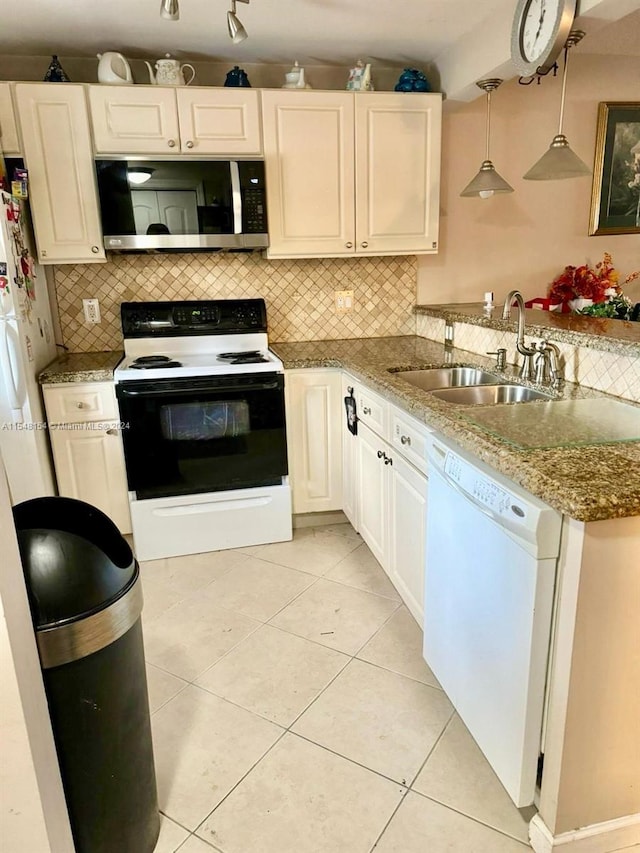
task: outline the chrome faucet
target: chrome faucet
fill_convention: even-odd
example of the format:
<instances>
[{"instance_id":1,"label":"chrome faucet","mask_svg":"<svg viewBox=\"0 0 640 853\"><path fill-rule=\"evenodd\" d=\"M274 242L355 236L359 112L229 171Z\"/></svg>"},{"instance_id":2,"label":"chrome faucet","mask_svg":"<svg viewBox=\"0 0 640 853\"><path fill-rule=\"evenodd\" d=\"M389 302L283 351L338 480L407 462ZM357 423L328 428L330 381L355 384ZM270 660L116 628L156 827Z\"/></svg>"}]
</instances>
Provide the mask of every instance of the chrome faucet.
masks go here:
<instances>
[{"instance_id":1,"label":"chrome faucet","mask_svg":"<svg viewBox=\"0 0 640 853\"><path fill-rule=\"evenodd\" d=\"M518 320L516 346L517 351L523 356L523 362L521 366L519 374L521 378L528 379L533 378L533 358L537 353L535 346L531 348L526 346L524 341L525 327L525 309L523 296L519 290L512 290L508 294L503 307L502 319L510 319L511 305L514 298L517 302L518 314Z\"/></svg>"},{"instance_id":2,"label":"chrome faucet","mask_svg":"<svg viewBox=\"0 0 640 853\"><path fill-rule=\"evenodd\" d=\"M554 344L543 340L538 344L535 362L535 383L551 385L555 389L559 389L564 382L564 378L560 364L560 353L559 348Z\"/></svg>"}]
</instances>

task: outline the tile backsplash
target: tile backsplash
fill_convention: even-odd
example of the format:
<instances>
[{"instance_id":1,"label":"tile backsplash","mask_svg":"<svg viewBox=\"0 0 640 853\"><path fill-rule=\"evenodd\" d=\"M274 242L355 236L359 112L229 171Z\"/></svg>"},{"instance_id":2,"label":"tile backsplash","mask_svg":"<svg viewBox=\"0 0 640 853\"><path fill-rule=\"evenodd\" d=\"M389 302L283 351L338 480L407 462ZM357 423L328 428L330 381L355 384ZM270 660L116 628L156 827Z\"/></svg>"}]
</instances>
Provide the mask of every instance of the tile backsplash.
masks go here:
<instances>
[{"instance_id":1,"label":"tile backsplash","mask_svg":"<svg viewBox=\"0 0 640 853\"><path fill-rule=\"evenodd\" d=\"M591 348L574 346L564 343L557 343L561 356L566 380L626 399L640 402L640 359ZM507 362L511 364L520 363L520 357L515 349L515 333L503 332L467 323L455 322L454 327L454 345L458 348L483 355L503 347L507 349ZM444 320L423 315L417 315L416 335L440 341L444 340ZM538 340L527 336L527 342Z\"/></svg>"},{"instance_id":2,"label":"tile backsplash","mask_svg":"<svg viewBox=\"0 0 640 853\"><path fill-rule=\"evenodd\" d=\"M416 320L412 312L416 296L416 256L337 259L266 260L259 254L159 254L110 255L107 263L56 266L54 272L57 301L64 343L72 353L115 350L122 347L119 313L121 301L141 301L262 297L266 299L270 341L297 341L415 334ZM85 325L82 308L82 298L98 298L103 321L97 325ZM354 307L350 313L336 314L334 303L334 290L354 290Z\"/></svg>"}]
</instances>

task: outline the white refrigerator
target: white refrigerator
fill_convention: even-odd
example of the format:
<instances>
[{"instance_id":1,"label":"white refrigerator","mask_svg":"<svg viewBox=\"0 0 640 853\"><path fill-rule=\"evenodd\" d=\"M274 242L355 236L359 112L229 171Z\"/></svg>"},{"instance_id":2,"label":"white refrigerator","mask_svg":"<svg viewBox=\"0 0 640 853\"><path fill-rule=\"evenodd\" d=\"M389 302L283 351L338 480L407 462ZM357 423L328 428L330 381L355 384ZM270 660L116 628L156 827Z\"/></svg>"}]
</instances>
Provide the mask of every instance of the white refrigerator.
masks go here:
<instances>
[{"instance_id":1,"label":"white refrigerator","mask_svg":"<svg viewBox=\"0 0 640 853\"><path fill-rule=\"evenodd\" d=\"M38 373L57 356L48 290L44 271L33 259L25 225L25 206L4 192L0 192L0 448L7 473L12 504L35 497L55 494L56 490L41 392L37 381Z\"/></svg>"}]
</instances>

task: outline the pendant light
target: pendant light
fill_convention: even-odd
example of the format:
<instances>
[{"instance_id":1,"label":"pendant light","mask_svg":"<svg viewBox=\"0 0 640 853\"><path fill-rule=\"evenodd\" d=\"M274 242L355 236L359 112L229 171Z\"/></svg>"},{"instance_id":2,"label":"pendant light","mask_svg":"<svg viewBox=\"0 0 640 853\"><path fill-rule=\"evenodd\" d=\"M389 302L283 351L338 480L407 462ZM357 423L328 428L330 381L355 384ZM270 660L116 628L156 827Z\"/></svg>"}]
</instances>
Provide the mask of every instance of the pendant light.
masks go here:
<instances>
[{"instance_id":1,"label":"pendant light","mask_svg":"<svg viewBox=\"0 0 640 853\"><path fill-rule=\"evenodd\" d=\"M572 178L590 175L592 170L573 152L566 137L563 133L563 124L569 49L581 41L585 33L579 30L571 30L566 42L561 96L558 133L553 139L547 151L531 168L523 177L527 180L556 180Z\"/></svg>"},{"instance_id":2,"label":"pendant light","mask_svg":"<svg viewBox=\"0 0 640 853\"><path fill-rule=\"evenodd\" d=\"M248 35L244 27L236 15L236 0L231 0L231 8L227 13L227 21L229 35L235 45L247 39ZM249 3L249 0L237 0L238 2Z\"/></svg>"},{"instance_id":3,"label":"pendant light","mask_svg":"<svg viewBox=\"0 0 640 853\"><path fill-rule=\"evenodd\" d=\"M174 21L178 21L180 16L179 9L179 0L161 0L160 13L160 17L166 20Z\"/></svg>"},{"instance_id":4,"label":"pendant light","mask_svg":"<svg viewBox=\"0 0 640 853\"><path fill-rule=\"evenodd\" d=\"M478 173L459 195L463 197L474 197L487 198L497 193L510 193L515 190L498 174L489 156L490 142L490 127L491 93L500 86L503 80L495 78L480 80L475 84L487 94L486 145L486 157L482 164Z\"/></svg>"}]
</instances>

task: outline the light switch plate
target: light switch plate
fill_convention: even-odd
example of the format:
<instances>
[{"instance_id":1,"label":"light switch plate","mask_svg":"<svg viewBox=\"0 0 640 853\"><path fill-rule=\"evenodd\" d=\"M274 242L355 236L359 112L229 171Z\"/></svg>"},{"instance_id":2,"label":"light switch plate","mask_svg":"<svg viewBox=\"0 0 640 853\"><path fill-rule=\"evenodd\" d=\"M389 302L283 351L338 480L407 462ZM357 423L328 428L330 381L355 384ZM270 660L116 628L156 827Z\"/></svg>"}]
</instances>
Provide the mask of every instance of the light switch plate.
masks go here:
<instances>
[{"instance_id":1,"label":"light switch plate","mask_svg":"<svg viewBox=\"0 0 640 853\"><path fill-rule=\"evenodd\" d=\"M99 303L98 299L92 298L94 299L82 299L85 322L87 324L99 324L101 321L101 316Z\"/></svg>"},{"instance_id":2,"label":"light switch plate","mask_svg":"<svg viewBox=\"0 0 640 853\"><path fill-rule=\"evenodd\" d=\"M354 290L343 290L341 291L335 291L335 309L337 314L348 313L353 309L354 297Z\"/></svg>"}]
</instances>

